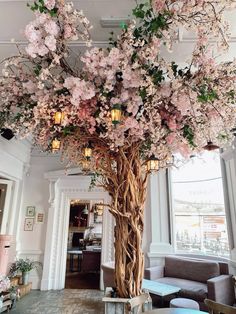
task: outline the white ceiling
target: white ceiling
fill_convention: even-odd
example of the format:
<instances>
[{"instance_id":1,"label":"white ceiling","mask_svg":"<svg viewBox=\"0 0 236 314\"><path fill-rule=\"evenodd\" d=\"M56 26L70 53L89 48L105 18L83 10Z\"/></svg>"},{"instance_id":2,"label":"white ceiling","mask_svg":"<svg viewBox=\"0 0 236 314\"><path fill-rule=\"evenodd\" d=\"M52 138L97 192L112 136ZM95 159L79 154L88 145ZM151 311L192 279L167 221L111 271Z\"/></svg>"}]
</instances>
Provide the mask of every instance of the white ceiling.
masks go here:
<instances>
[{"instance_id":1,"label":"white ceiling","mask_svg":"<svg viewBox=\"0 0 236 314\"><path fill-rule=\"evenodd\" d=\"M16 42L24 44L25 42L23 31L28 22L33 19L33 14L27 6L27 1L21 0L0 0L0 60L11 55L14 55L17 51L15 44L10 41L14 38ZM119 29L114 29L102 28L100 24L100 19L103 17L107 18L112 17L126 17L130 15L135 4L134 0L78 0L74 2L76 8L82 9L93 25L92 36L95 45L102 46L106 45L109 37L109 33L112 29L119 33ZM180 31L180 40L179 44L175 46L174 52L169 58L177 61L182 62L189 57L194 41L194 37L192 33ZM221 56L221 59L232 59L236 54L236 11L227 12L227 17L231 20L232 30L231 48L227 56ZM84 50L82 42L77 42L73 44L75 50Z\"/></svg>"}]
</instances>

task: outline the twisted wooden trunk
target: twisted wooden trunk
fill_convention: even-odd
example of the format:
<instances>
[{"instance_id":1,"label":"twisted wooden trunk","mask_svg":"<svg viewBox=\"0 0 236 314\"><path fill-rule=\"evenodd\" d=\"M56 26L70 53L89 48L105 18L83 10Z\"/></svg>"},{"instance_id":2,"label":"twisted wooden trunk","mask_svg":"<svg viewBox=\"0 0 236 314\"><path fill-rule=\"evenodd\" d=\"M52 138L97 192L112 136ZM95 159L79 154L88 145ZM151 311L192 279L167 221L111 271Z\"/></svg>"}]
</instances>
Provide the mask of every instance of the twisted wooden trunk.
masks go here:
<instances>
[{"instance_id":1,"label":"twisted wooden trunk","mask_svg":"<svg viewBox=\"0 0 236 314\"><path fill-rule=\"evenodd\" d=\"M144 258L142 250L142 242L144 219L144 206L146 195L146 189L147 175L142 167L139 150L138 146L133 146L126 150L127 151L120 150L116 157L116 171L112 174L116 176L116 185L109 189L109 192L112 198L112 205L110 211L114 215L116 224L115 229L115 279L118 296L124 298L130 298L141 294L142 281L144 270Z\"/></svg>"}]
</instances>

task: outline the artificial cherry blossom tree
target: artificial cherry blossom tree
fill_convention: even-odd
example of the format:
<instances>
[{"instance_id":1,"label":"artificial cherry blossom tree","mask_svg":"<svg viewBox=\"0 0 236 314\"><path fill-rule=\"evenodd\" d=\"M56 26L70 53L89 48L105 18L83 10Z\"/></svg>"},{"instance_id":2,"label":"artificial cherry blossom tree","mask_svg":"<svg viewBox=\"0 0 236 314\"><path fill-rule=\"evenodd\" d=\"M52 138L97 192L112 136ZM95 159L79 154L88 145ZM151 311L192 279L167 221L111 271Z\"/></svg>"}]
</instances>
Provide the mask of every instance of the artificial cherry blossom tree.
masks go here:
<instances>
[{"instance_id":1,"label":"artificial cherry blossom tree","mask_svg":"<svg viewBox=\"0 0 236 314\"><path fill-rule=\"evenodd\" d=\"M134 20L128 25L124 25L120 35L113 40L107 49L91 48L80 59L81 64L77 66L79 57L67 46L70 41L82 38L91 46L89 31L91 27L83 13L74 9L72 5L52 0L38 0L31 8L35 13L35 20L26 27L25 34L29 42L25 50L21 50L18 56L6 60L0 85L1 100L0 109L0 127L12 129L17 137L33 136L34 142L44 150L61 149L63 158L94 171L96 182L107 190L111 197L110 211L115 218L115 280L119 297L132 297L141 294L144 263L142 248L143 218L149 169L148 160L155 160L155 165L164 169L173 163L173 154L181 153L185 158L206 148L220 147L231 140L231 131L235 126L236 111L235 102L236 65L234 60L219 64L212 56L214 52L219 49L223 51L228 49L229 27L222 17L225 9L234 7L236 1L226 0L216 1L210 0L159 0L138 4L132 12L138 23ZM177 41L179 27L195 31L197 36L196 43L189 62L182 69L175 62L165 61L165 50L170 50Z\"/></svg>"}]
</instances>

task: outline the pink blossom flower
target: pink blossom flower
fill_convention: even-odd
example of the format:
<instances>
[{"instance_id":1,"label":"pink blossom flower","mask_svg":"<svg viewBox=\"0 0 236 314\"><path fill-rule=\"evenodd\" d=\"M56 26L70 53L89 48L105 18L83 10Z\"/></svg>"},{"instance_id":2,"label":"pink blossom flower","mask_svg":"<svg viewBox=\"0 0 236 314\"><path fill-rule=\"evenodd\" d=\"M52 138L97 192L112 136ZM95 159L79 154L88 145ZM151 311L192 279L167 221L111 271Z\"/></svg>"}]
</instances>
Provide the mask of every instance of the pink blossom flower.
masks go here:
<instances>
[{"instance_id":1,"label":"pink blossom flower","mask_svg":"<svg viewBox=\"0 0 236 314\"><path fill-rule=\"evenodd\" d=\"M177 151L185 158L187 158L191 153L191 151L189 147L186 143L182 142L178 143Z\"/></svg>"},{"instance_id":2,"label":"pink blossom flower","mask_svg":"<svg viewBox=\"0 0 236 314\"><path fill-rule=\"evenodd\" d=\"M169 83L165 83L161 86L160 91L160 92L162 96L167 98L168 97L170 96L171 92L170 84Z\"/></svg>"},{"instance_id":3,"label":"pink blossom flower","mask_svg":"<svg viewBox=\"0 0 236 314\"><path fill-rule=\"evenodd\" d=\"M44 25L44 27L47 33L56 37L58 34L60 30L58 25L57 24L54 20L51 20L47 21Z\"/></svg>"},{"instance_id":4,"label":"pink blossom flower","mask_svg":"<svg viewBox=\"0 0 236 314\"><path fill-rule=\"evenodd\" d=\"M165 0L153 0L153 6L156 11L159 12L163 10L165 6Z\"/></svg>"},{"instance_id":5,"label":"pink blossom flower","mask_svg":"<svg viewBox=\"0 0 236 314\"><path fill-rule=\"evenodd\" d=\"M50 35L48 36L46 36L45 40L45 44L48 48L49 50L54 51L56 50L56 42L57 44L56 39L54 36Z\"/></svg>"},{"instance_id":6,"label":"pink blossom flower","mask_svg":"<svg viewBox=\"0 0 236 314\"><path fill-rule=\"evenodd\" d=\"M179 93L178 91L174 93L171 98L171 102L176 106L178 110L180 110L183 115L187 114L188 110L192 109L191 108L191 105L189 97L186 93L181 91Z\"/></svg>"},{"instance_id":7,"label":"pink blossom flower","mask_svg":"<svg viewBox=\"0 0 236 314\"><path fill-rule=\"evenodd\" d=\"M37 48L36 46L36 50L35 53L37 53L41 56L45 56L49 51L49 49L43 44L39 45Z\"/></svg>"},{"instance_id":8,"label":"pink blossom flower","mask_svg":"<svg viewBox=\"0 0 236 314\"><path fill-rule=\"evenodd\" d=\"M32 58L36 58L37 56L38 51L37 46L36 46L33 44L29 44L25 49L28 55L32 57Z\"/></svg>"},{"instance_id":9,"label":"pink blossom flower","mask_svg":"<svg viewBox=\"0 0 236 314\"><path fill-rule=\"evenodd\" d=\"M64 27L64 38L66 39L70 39L74 34L74 32L71 25L69 24L65 24Z\"/></svg>"},{"instance_id":10,"label":"pink blossom flower","mask_svg":"<svg viewBox=\"0 0 236 314\"><path fill-rule=\"evenodd\" d=\"M168 145L169 143L169 145L173 144L176 138L176 134L173 132L169 134L166 139Z\"/></svg>"},{"instance_id":11,"label":"pink blossom flower","mask_svg":"<svg viewBox=\"0 0 236 314\"><path fill-rule=\"evenodd\" d=\"M71 91L72 96L71 101L75 106L79 106L81 101L88 100L94 97L95 95L95 90L93 84L84 80L82 80L79 78L71 77L67 77L64 83L64 87Z\"/></svg>"},{"instance_id":12,"label":"pink blossom flower","mask_svg":"<svg viewBox=\"0 0 236 314\"><path fill-rule=\"evenodd\" d=\"M55 0L44 0L44 4L48 10L52 10L55 6Z\"/></svg>"},{"instance_id":13,"label":"pink blossom flower","mask_svg":"<svg viewBox=\"0 0 236 314\"><path fill-rule=\"evenodd\" d=\"M167 123L170 130L175 131L177 128L177 124L175 119L173 118L172 118L168 120Z\"/></svg>"},{"instance_id":14,"label":"pink blossom flower","mask_svg":"<svg viewBox=\"0 0 236 314\"><path fill-rule=\"evenodd\" d=\"M28 42L35 43L41 40L42 38L42 34L40 30L35 29L34 25L33 23L29 23L26 27L25 30L25 34L26 38L30 41Z\"/></svg>"}]
</instances>

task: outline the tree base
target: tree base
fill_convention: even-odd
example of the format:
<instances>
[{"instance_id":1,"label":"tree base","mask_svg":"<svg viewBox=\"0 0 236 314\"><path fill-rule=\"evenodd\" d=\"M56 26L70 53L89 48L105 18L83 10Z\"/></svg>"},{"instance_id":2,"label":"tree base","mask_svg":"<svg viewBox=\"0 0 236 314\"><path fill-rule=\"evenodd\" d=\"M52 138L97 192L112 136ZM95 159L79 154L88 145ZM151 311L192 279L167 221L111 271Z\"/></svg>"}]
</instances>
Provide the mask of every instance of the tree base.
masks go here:
<instances>
[{"instance_id":1,"label":"tree base","mask_svg":"<svg viewBox=\"0 0 236 314\"><path fill-rule=\"evenodd\" d=\"M126 306L127 302L131 299L127 298L111 298L110 295L112 288L106 288L105 296L102 300L105 304L105 314L127 314L127 310ZM152 309L152 302L151 302L144 304L144 310L147 311ZM136 313L135 310L133 312L134 314Z\"/></svg>"}]
</instances>

